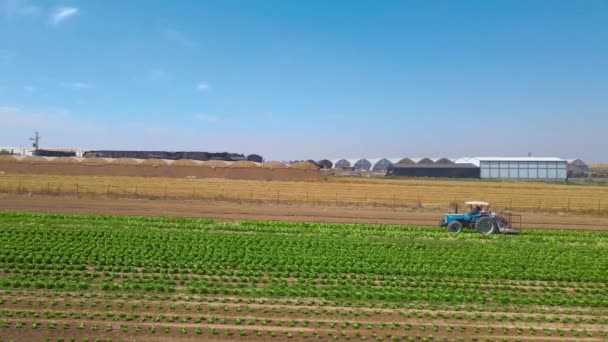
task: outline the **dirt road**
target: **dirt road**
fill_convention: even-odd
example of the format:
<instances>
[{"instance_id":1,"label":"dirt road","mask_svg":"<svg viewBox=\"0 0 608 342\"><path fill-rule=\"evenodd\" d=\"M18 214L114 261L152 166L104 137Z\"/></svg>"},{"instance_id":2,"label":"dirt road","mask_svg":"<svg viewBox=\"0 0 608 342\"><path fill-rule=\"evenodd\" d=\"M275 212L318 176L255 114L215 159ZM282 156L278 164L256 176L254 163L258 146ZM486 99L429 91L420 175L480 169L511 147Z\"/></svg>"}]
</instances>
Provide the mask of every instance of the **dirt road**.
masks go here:
<instances>
[{"instance_id":1,"label":"dirt road","mask_svg":"<svg viewBox=\"0 0 608 342\"><path fill-rule=\"evenodd\" d=\"M0 198L0 210L7 211L102 214L121 215L195 217L233 220L248 219L321 222L402 224L423 225L436 225L441 217L441 212L418 211L409 209L361 208L292 206L257 204L243 204L228 202L206 201L128 199L103 199L47 196L28 196L4 195ZM522 227L529 228L607 230L606 218L592 216L556 214L537 214L525 213L522 217Z\"/></svg>"}]
</instances>

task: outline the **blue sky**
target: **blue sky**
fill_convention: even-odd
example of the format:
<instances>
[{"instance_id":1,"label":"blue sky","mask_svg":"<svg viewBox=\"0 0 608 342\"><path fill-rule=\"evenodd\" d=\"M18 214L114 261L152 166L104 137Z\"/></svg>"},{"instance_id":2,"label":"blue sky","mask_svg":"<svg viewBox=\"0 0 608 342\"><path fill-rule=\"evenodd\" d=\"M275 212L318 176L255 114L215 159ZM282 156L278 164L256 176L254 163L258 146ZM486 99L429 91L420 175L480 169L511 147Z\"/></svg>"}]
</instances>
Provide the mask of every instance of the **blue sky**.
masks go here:
<instances>
[{"instance_id":1,"label":"blue sky","mask_svg":"<svg viewBox=\"0 0 608 342\"><path fill-rule=\"evenodd\" d=\"M41 131L43 147L79 147L93 149L140 149L224 151L262 154L267 159L290 160L346 157L495 156L554 156L608 162L608 1L405 1L200 1L108 0L102 1L0 0L0 145L26 145L34 130Z\"/></svg>"}]
</instances>

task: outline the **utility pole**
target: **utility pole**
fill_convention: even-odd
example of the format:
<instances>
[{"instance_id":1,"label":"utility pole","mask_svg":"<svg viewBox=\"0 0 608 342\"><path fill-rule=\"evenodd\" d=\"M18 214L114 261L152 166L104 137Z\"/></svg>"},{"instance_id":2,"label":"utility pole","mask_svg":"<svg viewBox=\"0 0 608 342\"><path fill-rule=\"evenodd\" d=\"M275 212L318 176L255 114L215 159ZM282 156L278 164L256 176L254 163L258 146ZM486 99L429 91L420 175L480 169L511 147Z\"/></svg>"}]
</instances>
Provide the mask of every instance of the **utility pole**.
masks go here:
<instances>
[{"instance_id":1,"label":"utility pole","mask_svg":"<svg viewBox=\"0 0 608 342\"><path fill-rule=\"evenodd\" d=\"M28 138L30 139L28 140L34 141L33 146L35 150L38 150L39 148L39 142L41 138L38 131L35 131L35 137Z\"/></svg>"}]
</instances>

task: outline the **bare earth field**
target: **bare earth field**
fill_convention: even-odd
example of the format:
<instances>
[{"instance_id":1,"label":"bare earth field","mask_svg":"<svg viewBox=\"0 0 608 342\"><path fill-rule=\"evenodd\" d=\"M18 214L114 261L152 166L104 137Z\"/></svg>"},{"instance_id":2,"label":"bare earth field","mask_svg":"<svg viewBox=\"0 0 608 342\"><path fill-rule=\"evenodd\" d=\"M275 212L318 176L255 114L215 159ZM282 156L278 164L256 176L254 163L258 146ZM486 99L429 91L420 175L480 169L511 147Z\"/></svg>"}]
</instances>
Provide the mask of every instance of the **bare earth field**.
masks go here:
<instances>
[{"instance_id":1,"label":"bare earth field","mask_svg":"<svg viewBox=\"0 0 608 342\"><path fill-rule=\"evenodd\" d=\"M374 208L349 208L329 206L313 206L239 203L215 201L161 200L118 198L113 199L97 198L78 198L66 196L44 196L0 195L0 211L20 211L62 213L108 214L115 215L158 216L191 217L237 220L247 219L264 220L322 222L403 224L436 226L443 213L437 209L429 211L408 209ZM567 229L608 230L605 217L598 217L579 214L532 213L527 212L522 214L522 226L526 228Z\"/></svg>"},{"instance_id":2,"label":"bare earth field","mask_svg":"<svg viewBox=\"0 0 608 342\"><path fill-rule=\"evenodd\" d=\"M572 184L514 181L416 179L331 178L321 181L278 181L178 178L144 177L83 176L16 174L0 174L0 193L13 194L43 194L72 195L80 197L122 197L161 199L200 200L244 203L316 206L355 207L361 208L380 207L403 210L408 208L445 211L454 203L461 204L468 200L484 200L490 202L494 209L508 208L518 211L588 214L608 216L608 186L589 184Z\"/></svg>"}]
</instances>

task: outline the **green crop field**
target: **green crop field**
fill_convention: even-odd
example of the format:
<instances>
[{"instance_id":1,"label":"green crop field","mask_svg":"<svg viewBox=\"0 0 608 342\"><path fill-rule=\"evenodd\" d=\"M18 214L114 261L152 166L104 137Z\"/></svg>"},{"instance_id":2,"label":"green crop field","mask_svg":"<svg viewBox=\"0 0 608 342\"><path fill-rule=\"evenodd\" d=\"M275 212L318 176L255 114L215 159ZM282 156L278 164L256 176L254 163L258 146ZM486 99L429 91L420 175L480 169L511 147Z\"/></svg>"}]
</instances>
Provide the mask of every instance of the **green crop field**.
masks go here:
<instances>
[{"instance_id":1,"label":"green crop field","mask_svg":"<svg viewBox=\"0 0 608 342\"><path fill-rule=\"evenodd\" d=\"M0 212L0 339L61 341L128 340L228 339L277 340L465 341L573 341L578 340L605 341L608 330L608 232L526 230L515 236L484 236L470 231L455 236L439 228L408 226L360 225L255 221L231 222L178 218L152 218L43 214Z\"/></svg>"}]
</instances>

